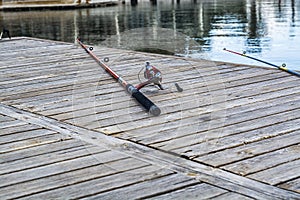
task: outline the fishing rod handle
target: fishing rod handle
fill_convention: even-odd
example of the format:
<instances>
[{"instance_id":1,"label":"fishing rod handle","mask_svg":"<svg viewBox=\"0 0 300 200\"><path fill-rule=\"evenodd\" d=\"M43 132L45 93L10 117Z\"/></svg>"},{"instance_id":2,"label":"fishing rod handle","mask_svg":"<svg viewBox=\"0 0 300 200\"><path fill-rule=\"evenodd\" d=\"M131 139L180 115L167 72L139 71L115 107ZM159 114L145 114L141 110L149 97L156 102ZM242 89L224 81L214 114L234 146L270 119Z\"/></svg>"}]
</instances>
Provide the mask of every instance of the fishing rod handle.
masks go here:
<instances>
[{"instance_id":1,"label":"fishing rod handle","mask_svg":"<svg viewBox=\"0 0 300 200\"><path fill-rule=\"evenodd\" d=\"M126 88L128 93L133 97L135 98L137 102L138 102L151 114L155 116L156 116L160 115L161 111L159 107L158 107L150 100L145 96L138 90L133 85L129 84L128 84Z\"/></svg>"}]
</instances>

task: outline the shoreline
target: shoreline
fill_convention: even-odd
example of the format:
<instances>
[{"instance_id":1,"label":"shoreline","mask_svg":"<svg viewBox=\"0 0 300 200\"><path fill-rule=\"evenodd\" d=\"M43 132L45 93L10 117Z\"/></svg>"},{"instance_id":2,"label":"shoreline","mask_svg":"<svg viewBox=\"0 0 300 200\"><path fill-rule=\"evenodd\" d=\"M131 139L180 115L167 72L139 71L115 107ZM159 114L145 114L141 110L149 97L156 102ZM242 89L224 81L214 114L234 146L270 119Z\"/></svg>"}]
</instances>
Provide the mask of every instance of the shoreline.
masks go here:
<instances>
[{"instance_id":1,"label":"shoreline","mask_svg":"<svg viewBox=\"0 0 300 200\"><path fill-rule=\"evenodd\" d=\"M48 3L37 3L39 2L33 3L7 3L3 5L0 4L0 11L22 11L41 10L59 10L78 9L85 8L102 7L113 6L117 5L123 1L117 0L112 0L110 1L95 2L79 3L54 3L56 4Z\"/></svg>"}]
</instances>

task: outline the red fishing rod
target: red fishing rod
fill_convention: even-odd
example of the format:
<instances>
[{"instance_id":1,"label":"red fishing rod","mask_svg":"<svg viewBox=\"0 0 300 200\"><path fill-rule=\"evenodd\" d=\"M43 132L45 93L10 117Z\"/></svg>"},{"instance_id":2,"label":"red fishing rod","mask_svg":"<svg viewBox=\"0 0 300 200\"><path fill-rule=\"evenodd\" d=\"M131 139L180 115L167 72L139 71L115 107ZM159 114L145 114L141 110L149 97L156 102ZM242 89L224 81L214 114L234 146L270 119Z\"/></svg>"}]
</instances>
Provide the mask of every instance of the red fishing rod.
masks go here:
<instances>
[{"instance_id":1,"label":"red fishing rod","mask_svg":"<svg viewBox=\"0 0 300 200\"><path fill-rule=\"evenodd\" d=\"M109 74L122 85L129 94L133 97L151 114L155 116L156 116L160 115L161 111L159 107L158 107L150 100L140 92L137 88L132 85L128 83L120 76L116 73L98 58L97 57L92 51L94 49L91 47L89 48L81 42L79 38L77 38L77 41L81 46L97 63Z\"/></svg>"},{"instance_id":2,"label":"red fishing rod","mask_svg":"<svg viewBox=\"0 0 300 200\"><path fill-rule=\"evenodd\" d=\"M300 73L291 70L285 67L287 66L284 64L283 64L280 66L278 66L274 64L258 59L247 55L244 53L239 53L225 48L222 50L224 50L231 53L242 56L255 60L259 62L261 62L265 64L269 65L273 67L276 67L278 69L286 72L296 76L299 77L300 77Z\"/></svg>"}]
</instances>

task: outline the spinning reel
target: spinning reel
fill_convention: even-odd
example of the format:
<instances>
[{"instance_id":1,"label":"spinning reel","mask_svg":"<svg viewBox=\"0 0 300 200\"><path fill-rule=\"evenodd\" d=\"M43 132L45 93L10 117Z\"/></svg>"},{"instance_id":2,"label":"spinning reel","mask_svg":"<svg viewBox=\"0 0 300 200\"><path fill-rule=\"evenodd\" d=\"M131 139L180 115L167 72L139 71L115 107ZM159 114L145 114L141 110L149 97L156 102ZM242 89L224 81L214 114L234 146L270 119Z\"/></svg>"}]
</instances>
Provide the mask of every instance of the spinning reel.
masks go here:
<instances>
[{"instance_id":1,"label":"spinning reel","mask_svg":"<svg viewBox=\"0 0 300 200\"><path fill-rule=\"evenodd\" d=\"M139 76L143 68L139 71L138 77L140 81L140 84L139 84L135 87L139 90L147 85L152 84L157 85L160 90L164 90L165 89L162 85L162 75L160 71L155 67L151 65L150 66L150 62L146 62L144 73L144 78L147 80L143 82L141 81ZM177 91L182 92L183 90L176 82L175 85L177 89Z\"/></svg>"},{"instance_id":2,"label":"spinning reel","mask_svg":"<svg viewBox=\"0 0 300 200\"><path fill-rule=\"evenodd\" d=\"M147 85L152 84L156 85L162 90L164 89L161 84L162 80L162 75L160 71L155 67L151 65L150 66L150 62L146 62L144 74L144 78L147 80L144 82L141 81L139 76L138 77L141 83L136 86L137 89L139 90ZM140 76L140 72L144 69L142 68L139 73L138 76L139 74Z\"/></svg>"}]
</instances>

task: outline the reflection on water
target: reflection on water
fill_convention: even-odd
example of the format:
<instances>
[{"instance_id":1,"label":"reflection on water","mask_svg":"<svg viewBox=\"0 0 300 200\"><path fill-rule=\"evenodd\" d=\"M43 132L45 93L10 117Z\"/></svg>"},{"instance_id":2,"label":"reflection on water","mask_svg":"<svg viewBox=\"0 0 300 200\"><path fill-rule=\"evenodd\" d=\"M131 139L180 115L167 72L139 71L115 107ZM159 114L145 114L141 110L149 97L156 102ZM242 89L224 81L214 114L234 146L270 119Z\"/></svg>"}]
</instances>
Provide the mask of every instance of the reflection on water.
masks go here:
<instances>
[{"instance_id":1,"label":"reflection on water","mask_svg":"<svg viewBox=\"0 0 300 200\"><path fill-rule=\"evenodd\" d=\"M188 55L197 58L209 58L213 60L219 60L251 64L260 64L246 58L228 54L222 50L224 47L241 52L245 50L247 54L279 65L285 62L289 68L300 70L300 58L298 54L300 47L300 2L295 0L180 0L159 0L155 1L139 0L136 5L131 5L129 1L125 4L113 7L60 11L3 12L0 13L0 25L5 24L13 36L29 36L73 42L78 35L87 43L98 45L105 45L120 48L128 48L138 50L144 50L154 48L161 49L164 54L172 52Z\"/></svg>"}]
</instances>

